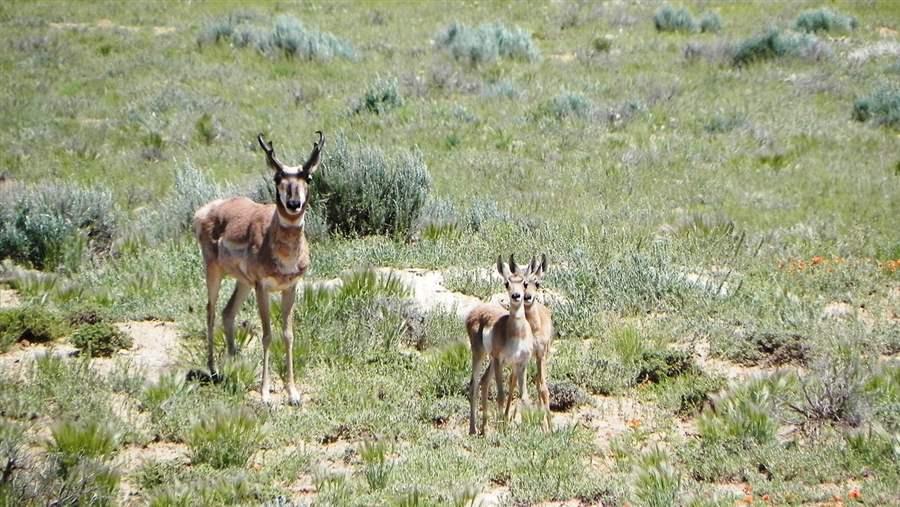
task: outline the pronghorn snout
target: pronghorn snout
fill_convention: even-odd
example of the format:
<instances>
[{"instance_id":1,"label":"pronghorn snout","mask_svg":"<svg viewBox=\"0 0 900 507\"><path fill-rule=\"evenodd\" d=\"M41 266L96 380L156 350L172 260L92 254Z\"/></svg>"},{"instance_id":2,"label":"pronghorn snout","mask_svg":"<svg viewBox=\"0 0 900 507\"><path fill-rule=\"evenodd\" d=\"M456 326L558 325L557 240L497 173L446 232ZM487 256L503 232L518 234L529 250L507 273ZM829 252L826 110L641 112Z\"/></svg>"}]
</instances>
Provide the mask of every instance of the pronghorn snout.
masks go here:
<instances>
[{"instance_id":1,"label":"pronghorn snout","mask_svg":"<svg viewBox=\"0 0 900 507\"><path fill-rule=\"evenodd\" d=\"M295 212L299 210L303 205L303 201L298 199L290 199L285 203L287 208L291 211Z\"/></svg>"},{"instance_id":2,"label":"pronghorn snout","mask_svg":"<svg viewBox=\"0 0 900 507\"><path fill-rule=\"evenodd\" d=\"M512 300L517 302L521 300L522 298L522 294L518 292L513 292L510 296Z\"/></svg>"},{"instance_id":3,"label":"pronghorn snout","mask_svg":"<svg viewBox=\"0 0 900 507\"><path fill-rule=\"evenodd\" d=\"M526 293L524 297L524 299L525 303L530 304L533 302L534 298L533 294L527 293Z\"/></svg>"}]
</instances>

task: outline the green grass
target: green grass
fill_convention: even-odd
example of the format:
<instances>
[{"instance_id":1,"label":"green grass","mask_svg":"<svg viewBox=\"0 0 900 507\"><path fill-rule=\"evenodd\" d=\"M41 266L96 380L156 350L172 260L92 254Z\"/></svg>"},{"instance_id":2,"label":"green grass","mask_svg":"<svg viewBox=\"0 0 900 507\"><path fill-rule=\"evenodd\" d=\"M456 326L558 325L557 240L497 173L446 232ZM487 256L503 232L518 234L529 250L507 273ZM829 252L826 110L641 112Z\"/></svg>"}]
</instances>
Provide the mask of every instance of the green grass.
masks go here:
<instances>
[{"instance_id":1,"label":"green grass","mask_svg":"<svg viewBox=\"0 0 900 507\"><path fill-rule=\"evenodd\" d=\"M867 503L896 503L898 413L896 300L898 248L896 218L900 211L893 56L872 50L900 13L896 2L767 2L680 2L468 3L420 10L401 3L160 3L144 4L18 2L0 5L0 90L0 256L44 274L0 264L0 283L18 291L22 309L2 311L4 349L23 339L57 349L0 369L0 413L6 436L0 450L24 463L0 489L10 505L43 504L52 490L72 493L59 503L111 503L125 480L138 502L156 505L305 502L296 492L313 485L321 504L458 505L480 492L507 491L507 504L565 501L612 504L678 501L732 505L720 484L745 482L776 504L815 504L859 486ZM96 322L156 318L175 321L185 334L173 356L184 369L203 367L203 279L199 250L188 229L195 208L212 198L246 194L271 203L270 172L254 140L260 131L273 139L286 163L305 161L316 129L328 137L321 167L312 179L309 280L343 278L343 287L298 295L294 318L294 364L304 406L266 409L259 405L260 327L252 299L239 311L241 358L223 364L223 382L206 385L172 373L149 385L139 366L122 360L63 357L68 332ZM465 437L469 362L464 330L452 311L423 312L398 281L376 277L368 267L440 269L450 289L485 299L502 288L481 273L510 252L524 259L545 252L552 261L544 283L557 332L549 367L557 421L579 424L542 434L533 413L482 438ZM45 449L52 420L82 424L83 414L104 414L117 451L83 459L63 478ZM117 461L149 446L173 447L181 457L128 468ZM277 324L272 347L273 376L285 374L284 350ZM740 375L728 382L719 361ZM653 16L670 11L660 32ZM845 362L847 349L857 352L859 364Z\"/></svg>"}]
</instances>

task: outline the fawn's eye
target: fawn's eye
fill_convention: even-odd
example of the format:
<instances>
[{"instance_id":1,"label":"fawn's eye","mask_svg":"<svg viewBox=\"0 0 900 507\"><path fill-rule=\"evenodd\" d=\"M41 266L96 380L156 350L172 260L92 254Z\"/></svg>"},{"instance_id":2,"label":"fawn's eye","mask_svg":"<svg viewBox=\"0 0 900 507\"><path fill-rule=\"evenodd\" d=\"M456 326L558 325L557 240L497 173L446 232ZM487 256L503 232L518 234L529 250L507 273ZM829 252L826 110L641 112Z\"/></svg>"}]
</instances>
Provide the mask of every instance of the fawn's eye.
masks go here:
<instances>
[{"instance_id":1,"label":"fawn's eye","mask_svg":"<svg viewBox=\"0 0 900 507\"><path fill-rule=\"evenodd\" d=\"M536 282L535 284L535 288L540 289L541 285L539 282Z\"/></svg>"},{"instance_id":2,"label":"fawn's eye","mask_svg":"<svg viewBox=\"0 0 900 507\"><path fill-rule=\"evenodd\" d=\"M523 285L524 288L527 288L528 287L528 283L526 281Z\"/></svg>"},{"instance_id":3,"label":"fawn's eye","mask_svg":"<svg viewBox=\"0 0 900 507\"><path fill-rule=\"evenodd\" d=\"M505 287L508 289L510 285L508 281L505 282Z\"/></svg>"}]
</instances>

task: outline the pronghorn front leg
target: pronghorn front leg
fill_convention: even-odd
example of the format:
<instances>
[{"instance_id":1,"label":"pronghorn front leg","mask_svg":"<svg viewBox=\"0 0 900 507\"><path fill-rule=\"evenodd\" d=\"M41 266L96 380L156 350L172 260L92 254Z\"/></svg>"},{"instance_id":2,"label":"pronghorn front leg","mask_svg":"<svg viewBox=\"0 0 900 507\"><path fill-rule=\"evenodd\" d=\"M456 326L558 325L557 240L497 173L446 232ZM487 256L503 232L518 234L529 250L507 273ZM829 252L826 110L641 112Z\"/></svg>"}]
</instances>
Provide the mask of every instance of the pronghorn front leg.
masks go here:
<instances>
[{"instance_id":1,"label":"pronghorn front leg","mask_svg":"<svg viewBox=\"0 0 900 507\"><path fill-rule=\"evenodd\" d=\"M271 330L269 295L262 282L257 282L255 287L257 303L262 326L262 335L263 357L261 393L262 401L267 404L270 403L270 384L269 361L269 348L271 341Z\"/></svg>"},{"instance_id":2,"label":"pronghorn front leg","mask_svg":"<svg viewBox=\"0 0 900 507\"><path fill-rule=\"evenodd\" d=\"M206 335L207 341L207 364L211 377L215 377L217 374L215 367L214 354L214 332L216 308L218 295L222 279L222 272L214 265L208 264L206 270L206 280L208 299L206 308L207 314L206 325L207 323L207 331Z\"/></svg>"},{"instance_id":3,"label":"pronghorn front leg","mask_svg":"<svg viewBox=\"0 0 900 507\"><path fill-rule=\"evenodd\" d=\"M300 405L301 399L294 382L293 357L292 353L293 339L293 328L292 309L294 304L296 295L296 283L282 292L282 322L283 338L287 359L286 388L289 395L289 404L296 406Z\"/></svg>"}]
</instances>

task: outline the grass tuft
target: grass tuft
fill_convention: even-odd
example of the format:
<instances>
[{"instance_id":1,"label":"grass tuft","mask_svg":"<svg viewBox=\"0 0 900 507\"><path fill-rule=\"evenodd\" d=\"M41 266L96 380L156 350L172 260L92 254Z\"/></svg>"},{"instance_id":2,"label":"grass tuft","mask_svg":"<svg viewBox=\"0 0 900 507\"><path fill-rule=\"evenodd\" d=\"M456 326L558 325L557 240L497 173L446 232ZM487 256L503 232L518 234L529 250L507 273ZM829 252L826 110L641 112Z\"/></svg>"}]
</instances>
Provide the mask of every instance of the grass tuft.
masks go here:
<instances>
[{"instance_id":1,"label":"grass tuft","mask_svg":"<svg viewBox=\"0 0 900 507\"><path fill-rule=\"evenodd\" d=\"M227 408L219 405L194 425L189 434L188 443L191 449L193 463L206 463L217 469L244 466L257 448L262 436L259 418L246 408Z\"/></svg>"},{"instance_id":2,"label":"grass tuft","mask_svg":"<svg viewBox=\"0 0 900 507\"><path fill-rule=\"evenodd\" d=\"M48 445L48 452L55 457L58 464L61 476L66 477L85 458L92 458L103 460L112 456L118 448L118 437L109 426L95 419L83 419L79 421L66 420L51 428L52 441Z\"/></svg>"}]
</instances>

